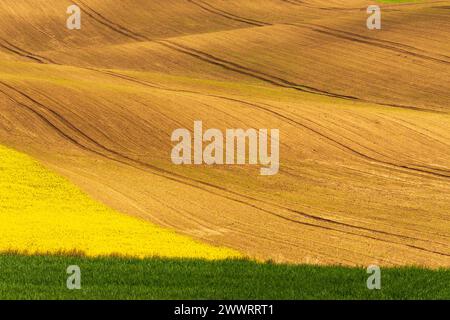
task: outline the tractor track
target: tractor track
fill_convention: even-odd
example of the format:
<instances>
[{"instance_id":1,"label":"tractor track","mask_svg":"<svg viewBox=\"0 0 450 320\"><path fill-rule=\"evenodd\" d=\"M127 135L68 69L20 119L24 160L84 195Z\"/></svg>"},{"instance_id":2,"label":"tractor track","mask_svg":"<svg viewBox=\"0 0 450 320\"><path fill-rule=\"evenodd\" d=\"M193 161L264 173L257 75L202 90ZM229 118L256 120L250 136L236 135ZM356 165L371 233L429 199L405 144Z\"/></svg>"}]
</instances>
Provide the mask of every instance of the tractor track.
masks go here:
<instances>
[{"instance_id":1,"label":"tractor track","mask_svg":"<svg viewBox=\"0 0 450 320\"><path fill-rule=\"evenodd\" d=\"M272 25L269 23L241 17L222 10L215 7L208 3L201 0L187 0L188 2L193 4L198 7L206 11L220 16L228 19L248 24L253 26L257 26L259 27Z\"/></svg>"},{"instance_id":2,"label":"tractor track","mask_svg":"<svg viewBox=\"0 0 450 320\"><path fill-rule=\"evenodd\" d=\"M35 54L25 50L11 43L4 39L0 38L0 47L20 57L29 59L41 64L56 64L55 62L49 59Z\"/></svg>"},{"instance_id":3,"label":"tractor track","mask_svg":"<svg viewBox=\"0 0 450 320\"><path fill-rule=\"evenodd\" d=\"M330 28L314 24L285 24L301 28L307 28L310 30L323 34L358 43L373 46L390 51L407 55L417 58L434 62L446 64L450 64L450 61L442 59L432 57L424 54L412 52L412 51L400 48L397 46L392 45L383 43L380 41L366 37L363 37L353 33L350 33Z\"/></svg>"}]
</instances>

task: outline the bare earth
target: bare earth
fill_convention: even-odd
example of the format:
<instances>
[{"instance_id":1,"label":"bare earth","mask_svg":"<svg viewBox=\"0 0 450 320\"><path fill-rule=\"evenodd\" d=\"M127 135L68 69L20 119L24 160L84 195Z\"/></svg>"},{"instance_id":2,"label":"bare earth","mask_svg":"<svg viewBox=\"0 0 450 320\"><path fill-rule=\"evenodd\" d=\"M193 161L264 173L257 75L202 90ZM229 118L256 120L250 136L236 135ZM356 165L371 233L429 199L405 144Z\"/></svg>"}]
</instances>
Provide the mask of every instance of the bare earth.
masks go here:
<instances>
[{"instance_id":1,"label":"bare earth","mask_svg":"<svg viewBox=\"0 0 450 320\"><path fill-rule=\"evenodd\" d=\"M366 29L367 7L373 1L223 0L75 0L39 0L29 1L1 0L0 5L0 143L30 154L78 185L95 198L127 214L137 216L209 243L229 246L255 258L297 263L360 265L397 265L450 266L450 1L427 1L417 4L382 5L382 31ZM281 133L281 170L275 177L261 177L256 166L174 166L170 159L172 131L178 128L192 128L194 120L202 120L205 128L279 128ZM76 2L82 9L82 30L70 31L65 27L67 6Z\"/></svg>"}]
</instances>

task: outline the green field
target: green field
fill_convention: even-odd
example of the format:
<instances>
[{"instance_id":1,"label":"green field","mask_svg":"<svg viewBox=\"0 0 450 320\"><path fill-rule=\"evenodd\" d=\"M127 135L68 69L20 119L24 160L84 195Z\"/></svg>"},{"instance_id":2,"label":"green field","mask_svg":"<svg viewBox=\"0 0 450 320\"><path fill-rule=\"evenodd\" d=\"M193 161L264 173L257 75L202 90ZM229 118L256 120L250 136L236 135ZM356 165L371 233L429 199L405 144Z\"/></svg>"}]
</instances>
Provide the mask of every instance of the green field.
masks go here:
<instances>
[{"instance_id":1,"label":"green field","mask_svg":"<svg viewBox=\"0 0 450 320\"><path fill-rule=\"evenodd\" d=\"M450 270L428 270L412 268L382 269L382 290L367 290L366 285L367 274L364 268L324 267L265 264L242 260L233 260L209 262L202 260L157 259L138 260L119 258L95 258L52 256L24 256L12 255L0 255L0 299L450 299ZM67 275L66 270L69 265L78 265L81 269L82 290L67 290L66 285Z\"/></svg>"}]
</instances>

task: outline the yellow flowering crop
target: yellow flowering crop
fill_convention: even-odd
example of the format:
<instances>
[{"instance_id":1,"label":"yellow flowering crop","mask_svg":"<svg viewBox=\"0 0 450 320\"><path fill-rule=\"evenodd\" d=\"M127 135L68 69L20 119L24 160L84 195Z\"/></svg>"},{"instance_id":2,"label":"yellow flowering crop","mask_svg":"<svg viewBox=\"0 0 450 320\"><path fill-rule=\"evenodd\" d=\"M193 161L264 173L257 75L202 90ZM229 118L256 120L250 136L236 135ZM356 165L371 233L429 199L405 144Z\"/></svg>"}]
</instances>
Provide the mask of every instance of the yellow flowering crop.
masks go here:
<instances>
[{"instance_id":1,"label":"yellow flowering crop","mask_svg":"<svg viewBox=\"0 0 450 320\"><path fill-rule=\"evenodd\" d=\"M113 254L136 257L147 257L151 256L217 259L240 256L231 249L215 247L195 241L189 238L151 224L143 220L121 214L92 199L65 179L49 171L28 156L0 145L0 251L18 251L24 253L54 253L78 251L90 256L109 255Z\"/></svg>"}]
</instances>

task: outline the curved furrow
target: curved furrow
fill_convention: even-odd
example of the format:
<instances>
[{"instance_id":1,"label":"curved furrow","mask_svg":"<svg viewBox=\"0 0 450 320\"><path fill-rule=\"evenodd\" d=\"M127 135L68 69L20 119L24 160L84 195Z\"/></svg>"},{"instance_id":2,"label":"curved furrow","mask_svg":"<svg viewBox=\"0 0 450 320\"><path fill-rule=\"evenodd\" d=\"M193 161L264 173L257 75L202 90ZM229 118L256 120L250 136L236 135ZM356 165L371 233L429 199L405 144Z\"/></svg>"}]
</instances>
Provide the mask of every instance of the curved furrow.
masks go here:
<instances>
[{"instance_id":1,"label":"curved furrow","mask_svg":"<svg viewBox=\"0 0 450 320\"><path fill-rule=\"evenodd\" d=\"M315 253L316 255L324 257L329 260L337 261L342 260L348 263L353 264L358 264L358 261L346 259L338 255L332 256L329 253L325 255L322 251L317 251L311 248L305 249L293 242L280 239L275 239L272 237L264 236L260 234L256 235L252 233L241 230L233 229L233 232L239 233L247 237L252 237L256 239L265 239L263 240L281 244L288 245L297 249L311 253ZM376 259L383 262L390 263L394 265L401 265L401 262L393 260L388 260L370 255L369 255L364 252L360 252L346 248L335 246L331 244L318 241L311 239L307 239L311 243L319 244L325 247L329 247L334 249L338 252L343 251L348 252L361 257L362 256L372 259Z\"/></svg>"},{"instance_id":2,"label":"curved furrow","mask_svg":"<svg viewBox=\"0 0 450 320\"><path fill-rule=\"evenodd\" d=\"M439 54L434 54L442 58L437 58L430 56L431 53L427 51L408 45L388 40L374 38L355 33L332 28L325 26L317 24L311 23L302 23L302 25L307 26L315 27L324 29L331 32L335 32L336 34L340 34L345 35L359 39L365 40L372 43L387 46L394 51L407 54L418 57L422 56L426 59L433 61L445 63L450 65L450 57L445 55ZM301 26L297 24L293 24L291 25ZM421 52L418 54L414 51ZM384 48L383 46L380 47Z\"/></svg>"},{"instance_id":3,"label":"curved furrow","mask_svg":"<svg viewBox=\"0 0 450 320\"><path fill-rule=\"evenodd\" d=\"M410 56L434 62L446 64L450 64L450 61L445 60L436 58L423 54L415 53L411 51L404 49L399 48L391 45L380 43L373 41L365 39L358 38L353 35L349 34L341 34L340 31L328 28L313 24L306 24L302 25L296 24L285 24L301 28L304 27L315 32L331 36L350 41L369 45L373 46L394 52L399 53L405 54ZM324 29L326 30L321 30L320 28Z\"/></svg>"},{"instance_id":4,"label":"curved furrow","mask_svg":"<svg viewBox=\"0 0 450 320\"><path fill-rule=\"evenodd\" d=\"M37 62L41 64L49 64L47 63L55 64L52 60L48 59L25 50L15 45L14 45L6 40L0 38L0 47L20 57L29 59L33 61Z\"/></svg>"},{"instance_id":5,"label":"curved furrow","mask_svg":"<svg viewBox=\"0 0 450 320\"><path fill-rule=\"evenodd\" d=\"M186 0L189 2L211 13L236 21L245 23L250 25L257 26L268 26L272 24L252 19L241 17L217 8L206 2L201 0Z\"/></svg>"},{"instance_id":6,"label":"curved furrow","mask_svg":"<svg viewBox=\"0 0 450 320\"><path fill-rule=\"evenodd\" d=\"M395 163L396 159L389 155L378 151L374 149L364 145L356 141L351 139L346 136L333 131L317 122L310 119L304 119L312 123L317 127L322 127L323 130L333 134L342 138L348 141L352 144L360 147L385 158L390 159L390 163ZM438 171L442 173L442 174L446 173L450 173L450 169L441 169L426 165L428 164L409 163L407 164L410 168L419 167L431 170L430 172L434 171ZM327 119L328 122L336 126L340 125L338 123ZM349 132L351 132L354 134L358 134L357 130L353 130ZM411 127L407 129L412 130Z\"/></svg>"},{"instance_id":7,"label":"curved furrow","mask_svg":"<svg viewBox=\"0 0 450 320\"><path fill-rule=\"evenodd\" d=\"M234 62L231 62L202 51L198 50L167 40L158 40L157 42L179 52L184 53L203 61L209 63L219 66L225 69L255 78L276 86L292 89L303 92L327 96L330 97L354 100L358 100L358 98L353 96L337 94L325 91L305 85L295 83L276 76L261 72L241 65Z\"/></svg>"},{"instance_id":8,"label":"curved furrow","mask_svg":"<svg viewBox=\"0 0 450 320\"><path fill-rule=\"evenodd\" d=\"M285 2L293 5L300 6L304 5L306 4L302 1L294 0L282 0L280 1Z\"/></svg>"},{"instance_id":9,"label":"curved furrow","mask_svg":"<svg viewBox=\"0 0 450 320\"><path fill-rule=\"evenodd\" d=\"M132 39L136 41L144 41L149 40L142 37L122 26L113 22L85 4L81 0L71 1L81 8L83 12L95 21L104 26L124 36Z\"/></svg>"}]
</instances>

